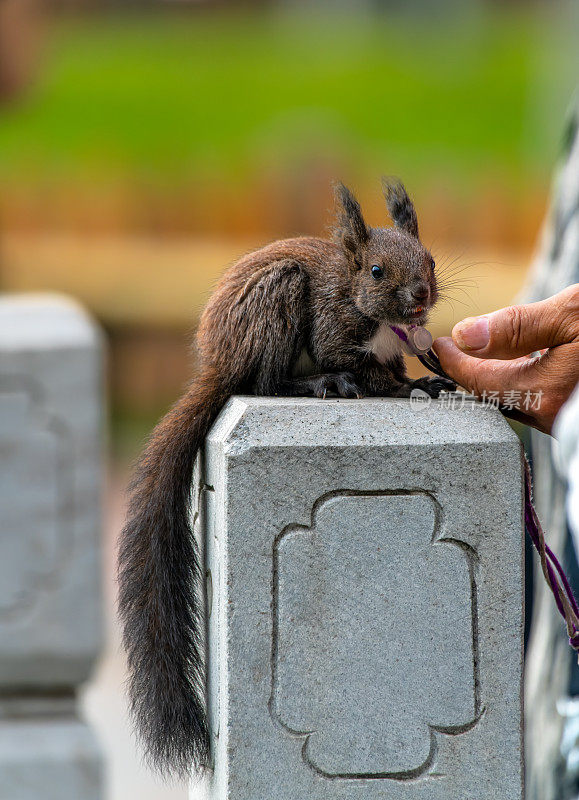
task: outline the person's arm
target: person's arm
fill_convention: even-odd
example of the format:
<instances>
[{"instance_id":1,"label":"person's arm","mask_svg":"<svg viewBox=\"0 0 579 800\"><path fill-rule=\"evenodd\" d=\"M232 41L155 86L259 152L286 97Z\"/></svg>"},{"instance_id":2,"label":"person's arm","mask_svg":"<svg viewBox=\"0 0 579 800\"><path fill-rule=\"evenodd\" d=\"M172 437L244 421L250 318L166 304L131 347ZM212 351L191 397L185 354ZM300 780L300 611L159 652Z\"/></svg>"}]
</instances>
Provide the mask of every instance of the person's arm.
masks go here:
<instances>
[{"instance_id":1,"label":"person's arm","mask_svg":"<svg viewBox=\"0 0 579 800\"><path fill-rule=\"evenodd\" d=\"M512 413L514 417L547 433L551 432L556 415L579 381L579 284L575 284L546 300L531 304L511 306L480 317L465 319L453 327L452 338L442 337L435 341L434 348L445 371L462 386L479 397L498 396L501 401L519 399L518 408ZM541 350L541 355L529 356Z\"/></svg>"}]
</instances>

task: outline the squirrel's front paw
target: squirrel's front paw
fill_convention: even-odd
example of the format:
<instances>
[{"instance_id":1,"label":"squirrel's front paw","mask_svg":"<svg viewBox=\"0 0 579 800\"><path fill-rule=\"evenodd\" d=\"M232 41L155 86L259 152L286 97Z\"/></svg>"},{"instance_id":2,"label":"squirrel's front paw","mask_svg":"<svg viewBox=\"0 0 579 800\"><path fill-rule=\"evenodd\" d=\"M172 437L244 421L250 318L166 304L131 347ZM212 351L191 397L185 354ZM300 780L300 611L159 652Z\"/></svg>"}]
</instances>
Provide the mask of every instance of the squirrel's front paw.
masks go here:
<instances>
[{"instance_id":1,"label":"squirrel's front paw","mask_svg":"<svg viewBox=\"0 0 579 800\"><path fill-rule=\"evenodd\" d=\"M442 390L451 392L456 390L457 384L449 378L440 377L427 377L416 380L413 384L413 388L419 389L423 391L433 398L437 398Z\"/></svg>"},{"instance_id":2,"label":"squirrel's front paw","mask_svg":"<svg viewBox=\"0 0 579 800\"><path fill-rule=\"evenodd\" d=\"M362 393L354 381L354 377L351 373L343 372L332 374L325 374L312 377L312 390L314 395L320 398L325 398L328 392L331 392L342 398L362 398Z\"/></svg>"}]
</instances>

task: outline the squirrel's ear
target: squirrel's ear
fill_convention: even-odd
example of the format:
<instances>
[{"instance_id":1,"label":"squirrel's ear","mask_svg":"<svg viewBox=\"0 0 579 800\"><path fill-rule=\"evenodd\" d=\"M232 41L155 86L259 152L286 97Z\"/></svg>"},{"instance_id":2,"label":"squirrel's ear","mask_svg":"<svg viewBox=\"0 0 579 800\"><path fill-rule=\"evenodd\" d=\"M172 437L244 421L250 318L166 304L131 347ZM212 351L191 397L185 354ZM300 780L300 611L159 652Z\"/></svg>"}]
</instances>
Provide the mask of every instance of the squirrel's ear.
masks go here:
<instances>
[{"instance_id":1,"label":"squirrel's ear","mask_svg":"<svg viewBox=\"0 0 579 800\"><path fill-rule=\"evenodd\" d=\"M345 248L354 254L360 245L364 245L369 240L369 231L362 215L360 205L348 188L341 183L335 185L335 192L337 211L336 234Z\"/></svg>"},{"instance_id":2,"label":"squirrel's ear","mask_svg":"<svg viewBox=\"0 0 579 800\"><path fill-rule=\"evenodd\" d=\"M388 210L395 226L415 238L419 238L419 234L417 216L414 206L407 193L404 186L399 180L395 179L382 178L382 186Z\"/></svg>"}]
</instances>

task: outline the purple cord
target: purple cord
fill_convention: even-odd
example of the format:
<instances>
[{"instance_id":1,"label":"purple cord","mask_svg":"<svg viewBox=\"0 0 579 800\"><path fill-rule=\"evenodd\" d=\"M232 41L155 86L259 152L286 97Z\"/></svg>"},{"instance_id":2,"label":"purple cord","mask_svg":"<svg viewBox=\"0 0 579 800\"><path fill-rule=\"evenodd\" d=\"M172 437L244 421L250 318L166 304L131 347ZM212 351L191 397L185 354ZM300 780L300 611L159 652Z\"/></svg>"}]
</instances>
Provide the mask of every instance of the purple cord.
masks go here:
<instances>
[{"instance_id":1,"label":"purple cord","mask_svg":"<svg viewBox=\"0 0 579 800\"><path fill-rule=\"evenodd\" d=\"M408 337L406 333L403 329L399 327L394 325L390 325L391 330L403 341L408 344Z\"/></svg>"},{"instance_id":2,"label":"purple cord","mask_svg":"<svg viewBox=\"0 0 579 800\"><path fill-rule=\"evenodd\" d=\"M539 538L538 523L532 502L530 482L526 471L525 480L525 516L531 537L538 551L540 552L540 543ZM545 551L546 555L553 565L561 578L565 592L575 613L579 616L579 609L567 577L560 563L549 546L545 542Z\"/></svg>"},{"instance_id":3,"label":"purple cord","mask_svg":"<svg viewBox=\"0 0 579 800\"><path fill-rule=\"evenodd\" d=\"M540 546L537 528L528 504L527 498L525 501L525 518L526 526L534 546L540 555ZM556 588L556 579L551 565L547 559L546 565L549 578L549 584L559 611L562 616L565 617L564 608L559 593ZM559 568L558 572L562 571L556 557L555 560Z\"/></svg>"},{"instance_id":4,"label":"purple cord","mask_svg":"<svg viewBox=\"0 0 579 800\"><path fill-rule=\"evenodd\" d=\"M579 652L579 632L574 620L569 620L561 599L560 591L563 591L575 615L576 619L579 618L579 608L568 579L559 561L550 548L544 541L544 534L543 541L545 551L548 579L558 610L568 626L573 632L569 637L569 643L573 649ZM525 471L525 516L526 526L534 546L541 555L540 526L532 501L530 478L530 470L527 465ZM553 571L551 564L555 567L563 585L562 590Z\"/></svg>"},{"instance_id":5,"label":"purple cord","mask_svg":"<svg viewBox=\"0 0 579 800\"><path fill-rule=\"evenodd\" d=\"M570 585L569 581L558 560L548 545L545 544L546 553L558 572L564 585L564 588L575 614L579 617L579 608Z\"/></svg>"}]
</instances>

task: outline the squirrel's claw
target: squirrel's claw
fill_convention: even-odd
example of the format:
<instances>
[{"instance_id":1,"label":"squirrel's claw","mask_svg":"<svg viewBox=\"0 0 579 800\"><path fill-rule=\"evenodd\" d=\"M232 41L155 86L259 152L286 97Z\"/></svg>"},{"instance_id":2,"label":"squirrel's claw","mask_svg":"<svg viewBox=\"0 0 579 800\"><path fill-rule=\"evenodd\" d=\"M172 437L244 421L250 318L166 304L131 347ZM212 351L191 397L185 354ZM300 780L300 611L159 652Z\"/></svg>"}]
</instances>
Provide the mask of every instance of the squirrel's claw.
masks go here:
<instances>
[{"instance_id":1,"label":"squirrel's claw","mask_svg":"<svg viewBox=\"0 0 579 800\"><path fill-rule=\"evenodd\" d=\"M413 384L413 388L419 389L423 391L433 398L438 398L441 391L445 391L452 392L456 390L457 384L449 378L442 377L436 376L438 377L427 377L416 380Z\"/></svg>"}]
</instances>

